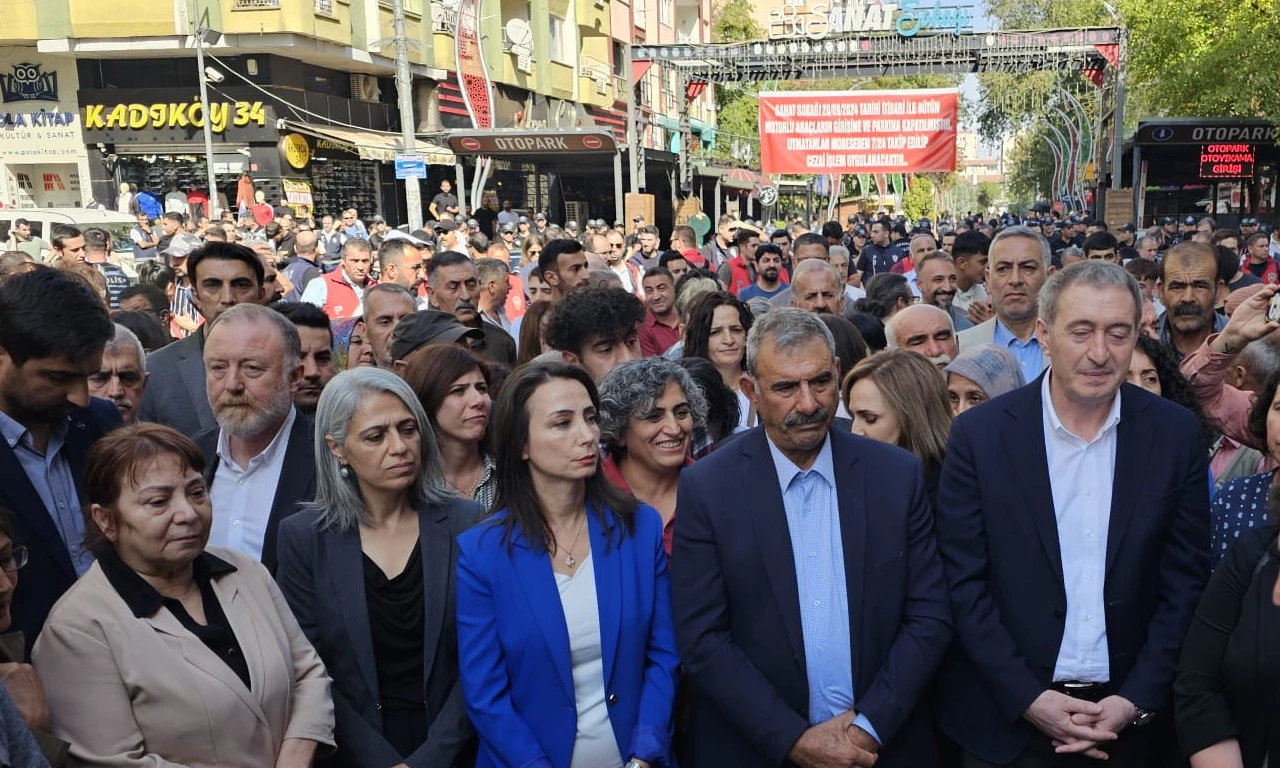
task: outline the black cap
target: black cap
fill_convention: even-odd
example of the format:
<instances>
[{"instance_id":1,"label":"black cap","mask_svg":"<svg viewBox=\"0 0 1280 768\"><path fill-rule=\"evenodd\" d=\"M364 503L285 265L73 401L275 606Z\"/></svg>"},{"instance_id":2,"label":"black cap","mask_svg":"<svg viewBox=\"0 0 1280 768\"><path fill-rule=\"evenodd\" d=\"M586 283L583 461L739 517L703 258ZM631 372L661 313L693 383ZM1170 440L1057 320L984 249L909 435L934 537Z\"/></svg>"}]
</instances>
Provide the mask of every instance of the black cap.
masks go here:
<instances>
[{"instance_id":1,"label":"black cap","mask_svg":"<svg viewBox=\"0 0 1280 768\"><path fill-rule=\"evenodd\" d=\"M1189 226L1195 225L1197 221L1195 216L1189 215L1183 218L1182 224Z\"/></svg>"},{"instance_id":2,"label":"black cap","mask_svg":"<svg viewBox=\"0 0 1280 768\"><path fill-rule=\"evenodd\" d=\"M856 214L851 214L846 218L850 222L856 222L857 218Z\"/></svg>"},{"instance_id":3,"label":"black cap","mask_svg":"<svg viewBox=\"0 0 1280 768\"><path fill-rule=\"evenodd\" d=\"M1257 226L1259 222L1256 218L1252 217L1246 217L1241 220L1240 226Z\"/></svg>"},{"instance_id":4,"label":"black cap","mask_svg":"<svg viewBox=\"0 0 1280 768\"><path fill-rule=\"evenodd\" d=\"M1134 224L1127 222L1123 224L1119 229L1121 232L1125 232L1132 233L1136 231Z\"/></svg>"},{"instance_id":5,"label":"black cap","mask_svg":"<svg viewBox=\"0 0 1280 768\"><path fill-rule=\"evenodd\" d=\"M864 238L868 236L865 228L860 225L853 228L853 235L856 237L860 237Z\"/></svg>"},{"instance_id":6,"label":"black cap","mask_svg":"<svg viewBox=\"0 0 1280 768\"><path fill-rule=\"evenodd\" d=\"M432 225L433 230L437 231L452 231L456 229L458 225L452 220L447 218L440 221L434 222Z\"/></svg>"},{"instance_id":7,"label":"black cap","mask_svg":"<svg viewBox=\"0 0 1280 768\"><path fill-rule=\"evenodd\" d=\"M394 360L401 360L419 348L434 343L456 343L464 339L483 341L485 336L482 330L462 325L453 315L437 310L425 310L412 313L402 318L393 329L390 351Z\"/></svg>"},{"instance_id":8,"label":"black cap","mask_svg":"<svg viewBox=\"0 0 1280 768\"><path fill-rule=\"evenodd\" d=\"M374 215L370 220L371 223L378 223L380 222L385 223L384 217L380 215Z\"/></svg>"},{"instance_id":9,"label":"black cap","mask_svg":"<svg viewBox=\"0 0 1280 768\"><path fill-rule=\"evenodd\" d=\"M1175 218L1171 216L1165 216L1161 218L1159 223L1163 226L1175 224L1176 222Z\"/></svg>"}]
</instances>

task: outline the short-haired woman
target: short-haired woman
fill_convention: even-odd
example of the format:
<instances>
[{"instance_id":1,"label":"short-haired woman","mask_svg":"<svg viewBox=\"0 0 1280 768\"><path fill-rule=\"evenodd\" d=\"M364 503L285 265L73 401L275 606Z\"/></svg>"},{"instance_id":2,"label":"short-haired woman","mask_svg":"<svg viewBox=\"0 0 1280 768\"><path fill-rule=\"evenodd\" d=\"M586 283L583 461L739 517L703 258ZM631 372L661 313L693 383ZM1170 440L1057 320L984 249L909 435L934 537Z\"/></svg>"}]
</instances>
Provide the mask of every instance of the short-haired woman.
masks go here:
<instances>
[{"instance_id":1,"label":"short-haired woman","mask_svg":"<svg viewBox=\"0 0 1280 768\"><path fill-rule=\"evenodd\" d=\"M705 427L707 405L704 397L688 372L676 363L659 358L643 358L617 366L600 381L600 441L606 452L603 465L605 475L614 486L656 509L662 517L664 549L670 554L676 503L676 489L681 469L693 462L689 456L695 431Z\"/></svg>"},{"instance_id":2,"label":"short-haired woman","mask_svg":"<svg viewBox=\"0 0 1280 768\"><path fill-rule=\"evenodd\" d=\"M740 403L740 420L737 428L749 428L756 425L756 414L750 401L739 387L746 363L746 339L753 321L753 316L749 308L737 297L727 291L716 291L698 298L690 311L690 316L685 328L682 353L684 357L698 357L710 360L720 373L725 385L734 391Z\"/></svg>"},{"instance_id":3,"label":"short-haired woman","mask_svg":"<svg viewBox=\"0 0 1280 768\"><path fill-rule=\"evenodd\" d=\"M414 351L405 360L404 378L417 396L433 429L444 464L446 486L460 496L477 502L484 511L489 511L494 500L496 489L495 467L488 441L491 410L491 373L489 364L458 344L433 344Z\"/></svg>"},{"instance_id":4,"label":"short-haired woman","mask_svg":"<svg viewBox=\"0 0 1280 768\"><path fill-rule=\"evenodd\" d=\"M204 460L194 442L171 428L142 422L108 433L88 451L85 468L85 542L98 560L55 606L35 646L34 664L46 692L54 734L69 742L72 764L88 766L163 765L304 768L333 745L334 712L327 671L263 565L232 550L205 549L213 510L203 474Z\"/></svg>"},{"instance_id":5,"label":"short-haired woman","mask_svg":"<svg viewBox=\"0 0 1280 768\"><path fill-rule=\"evenodd\" d=\"M672 703L678 662L670 606L668 574L660 514L611 487L599 462L599 398L592 380L582 369L553 363L522 368L505 383L494 411L498 484L497 512L459 538L457 605L461 669L468 713L481 742L477 767L544 766L548 768L619 768L625 763L642 768L671 765L670 744Z\"/></svg>"},{"instance_id":6,"label":"short-haired woman","mask_svg":"<svg viewBox=\"0 0 1280 768\"><path fill-rule=\"evenodd\" d=\"M454 618L454 568L457 552L456 537L479 518L479 506L446 490L444 470L429 421L412 388L386 369L364 367L340 373L325 387L317 407L315 427L317 491L315 504L285 519L280 527L278 581L303 630L332 669L340 765L373 768L396 766L450 766L465 759L474 742L458 683L458 649Z\"/></svg>"},{"instance_id":7,"label":"short-haired woman","mask_svg":"<svg viewBox=\"0 0 1280 768\"><path fill-rule=\"evenodd\" d=\"M852 419L851 431L856 434L906 449L923 461L928 496L934 504L952 417L949 394L937 369L927 358L916 352L901 349L884 351L857 364L842 383L843 400Z\"/></svg>"}]
</instances>

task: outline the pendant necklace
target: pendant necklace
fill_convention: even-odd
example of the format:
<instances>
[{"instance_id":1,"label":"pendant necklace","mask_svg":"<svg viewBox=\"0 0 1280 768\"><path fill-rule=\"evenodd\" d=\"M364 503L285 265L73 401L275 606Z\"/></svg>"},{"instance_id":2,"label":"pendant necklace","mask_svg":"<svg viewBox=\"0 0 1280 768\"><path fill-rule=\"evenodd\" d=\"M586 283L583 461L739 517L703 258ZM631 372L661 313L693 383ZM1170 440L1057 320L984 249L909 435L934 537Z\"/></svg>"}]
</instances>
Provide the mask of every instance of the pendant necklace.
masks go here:
<instances>
[{"instance_id":1,"label":"pendant necklace","mask_svg":"<svg viewBox=\"0 0 1280 768\"><path fill-rule=\"evenodd\" d=\"M579 529L578 534L576 535L573 543L569 549L565 559L565 565L571 568L576 566L577 562L573 555L573 550L581 537L582 531L586 527L585 522L585 515L583 519L583 524Z\"/></svg>"}]
</instances>

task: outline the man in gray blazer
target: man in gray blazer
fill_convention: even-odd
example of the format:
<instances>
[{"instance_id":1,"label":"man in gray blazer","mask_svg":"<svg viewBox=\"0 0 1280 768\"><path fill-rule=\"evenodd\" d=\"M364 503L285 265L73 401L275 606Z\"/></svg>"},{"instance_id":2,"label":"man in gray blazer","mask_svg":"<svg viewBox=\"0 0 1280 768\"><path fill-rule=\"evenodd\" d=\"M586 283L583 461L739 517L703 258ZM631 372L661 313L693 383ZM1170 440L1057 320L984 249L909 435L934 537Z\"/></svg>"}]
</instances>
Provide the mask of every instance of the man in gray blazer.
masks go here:
<instances>
[{"instance_id":1,"label":"man in gray blazer","mask_svg":"<svg viewBox=\"0 0 1280 768\"><path fill-rule=\"evenodd\" d=\"M193 303L205 320L204 324L189 337L166 346L148 355L147 366L150 378L139 408L139 420L167 425L190 437L218 425L208 401L202 352L208 327L226 309L241 303L260 303L263 297L264 267L255 253L246 246L210 240L189 255L187 267L193 290Z\"/></svg>"},{"instance_id":2,"label":"man in gray blazer","mask_svg":"<svg viewBox=\"0 0 1280 768\"><path fill-rule=\"evenodd\" d=\"M1040 289L1052 272L1050 245L1036 230L1023 226L1015 226L1003 230L992 240L989 253L986 284L994 317L958 334L960 351L981 344L996 344L1010 350L1020 363L1026 381L1034 381L1049 364L1049 357L1041 348L1035 334Z\"/></svg>"}]
</instances>

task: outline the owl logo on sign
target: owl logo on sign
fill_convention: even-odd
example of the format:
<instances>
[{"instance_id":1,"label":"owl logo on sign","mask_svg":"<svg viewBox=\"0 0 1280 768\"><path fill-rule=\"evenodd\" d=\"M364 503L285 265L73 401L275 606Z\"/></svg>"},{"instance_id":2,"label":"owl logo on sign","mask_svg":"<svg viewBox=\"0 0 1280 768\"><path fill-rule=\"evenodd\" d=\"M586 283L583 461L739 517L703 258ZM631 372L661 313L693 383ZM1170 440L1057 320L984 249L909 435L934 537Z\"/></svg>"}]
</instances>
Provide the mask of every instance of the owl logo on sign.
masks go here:
<instances>
[{"instance_id":1,"label":"owl logo on sign","mask_svg":"<svg viewBox=\"0 0 1280 768\"><path fill-rule=\"evenodd\" d=\"M0 74L0 101L6 102L35 101L58 101L57 72L42 72L40 63L28 63L13 64L12 74Z\"/></svg>"}]
</instances>

